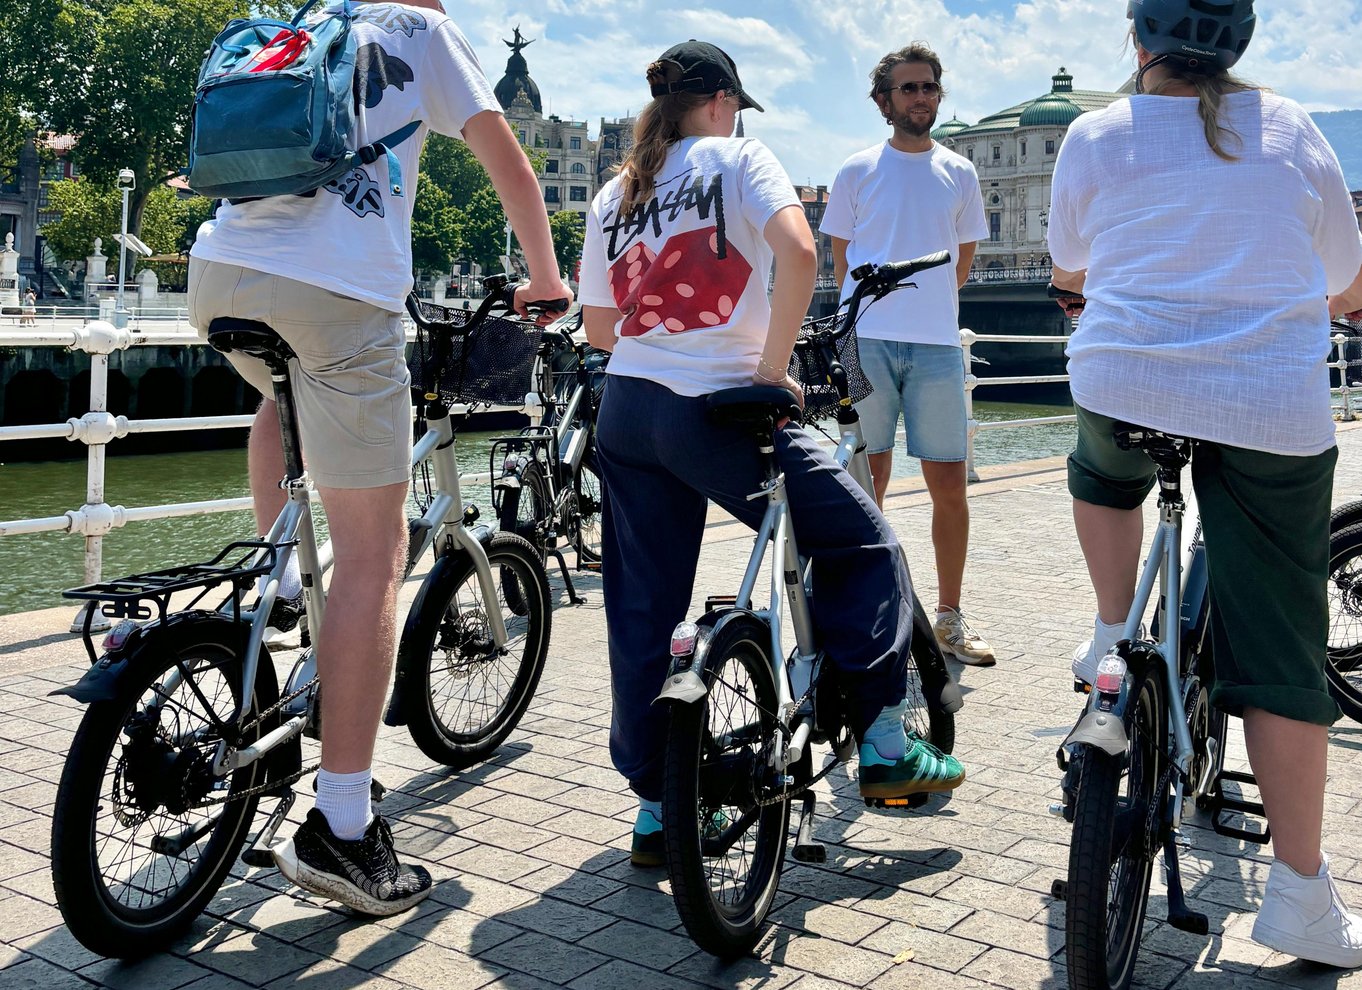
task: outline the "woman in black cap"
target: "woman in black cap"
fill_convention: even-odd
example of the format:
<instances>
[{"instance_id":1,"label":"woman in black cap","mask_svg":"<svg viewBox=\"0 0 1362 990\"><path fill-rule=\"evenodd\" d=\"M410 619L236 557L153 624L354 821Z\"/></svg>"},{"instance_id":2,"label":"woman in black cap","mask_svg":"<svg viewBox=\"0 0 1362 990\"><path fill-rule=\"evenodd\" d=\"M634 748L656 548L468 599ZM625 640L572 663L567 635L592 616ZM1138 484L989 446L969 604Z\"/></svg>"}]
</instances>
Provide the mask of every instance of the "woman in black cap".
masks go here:
<instances>
[{"instance_id":1,"label":"woman in black cap","mask_svg":"<svg viewBox=\"0 0 1362 990\"><path fill-rule=\"evenodd\" d=\"M669 634L689 609L709 498L755 529L765 505L748 499L763 483L760 455L749 431L709 421L705 398L710 392L754 384L780 385L802 399L800 388L787 374L793 343L812 295L816 258L810 229L790 179L768 149L757 140L731 137L740 109L763 109L744 90L731 57L711 44L692 40L669 49L646 70L653 100L638 117L632 150L588 214L580 291L588 334L594 345L613 351L598 427L599 458L605 489L603 576L613 687L612 759L641 801L631 859L637 866L663 863L660 811L666 718L650 706L663 684L669 659ZM814 620L828 657L843 671L861 754L861 792L883 797L953 789L965 778L958 762L902 729L913 591L897 540L871 499L797 425L777 429L776 446L799 546L814 559ZM776 275L772 297L766 291L774 260Z\"/></svg>"}]
</instances>

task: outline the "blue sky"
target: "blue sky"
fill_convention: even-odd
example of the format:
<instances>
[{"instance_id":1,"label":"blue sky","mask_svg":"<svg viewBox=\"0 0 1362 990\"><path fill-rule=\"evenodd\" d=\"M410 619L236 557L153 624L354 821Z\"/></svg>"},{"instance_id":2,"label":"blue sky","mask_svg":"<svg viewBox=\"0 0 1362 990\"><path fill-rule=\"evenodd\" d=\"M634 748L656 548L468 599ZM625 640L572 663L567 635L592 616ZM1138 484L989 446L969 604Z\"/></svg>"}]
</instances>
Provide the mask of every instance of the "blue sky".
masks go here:
<instances>
[{"instance_id":1,"label":"blue sky","mask_svg":"<svg viewBox=\"0 0 1362 990\"><path fill-rule=\"evenodd\" d=\"M534 43L524 53L551 112L589 122L594 136L601 117L614 118L639 109L647 100L643 77L645 65L673 43L693 37L719 44L735 58L745 86L768 112L746 114L746 132L770 144L795 182L830 183L844 157L888 135L866 96L869 70L882 53L917 39L927 42L942 56L950 95L941 109L942 121L955 113L967 122L1047 91L1058 67L1067 67L1078 89L1116 89L1130 76L1133 56L1125 45L1125 0L751 0L741 3L696 0L692 3L640 0L461 0L446 7L471 40L494 83L503 73L508 50L502 43L517 24ZM1356 47L1362 36L1362 0L1279 0L1259 3L1259 27L1240 68L1243 75L1317 111L1362 107L1362 62Z\"/></svg>"}]
</instances>

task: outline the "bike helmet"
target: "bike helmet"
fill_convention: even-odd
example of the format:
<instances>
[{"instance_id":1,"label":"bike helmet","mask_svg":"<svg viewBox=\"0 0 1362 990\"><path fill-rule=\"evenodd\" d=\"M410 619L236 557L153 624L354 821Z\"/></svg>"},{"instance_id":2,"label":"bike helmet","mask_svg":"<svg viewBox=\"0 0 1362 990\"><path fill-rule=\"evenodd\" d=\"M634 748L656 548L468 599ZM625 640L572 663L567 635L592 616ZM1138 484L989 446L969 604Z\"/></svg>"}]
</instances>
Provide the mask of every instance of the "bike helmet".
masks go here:
<instances>
[{"instance_id":1,"label":"bike helmet","mask_svg":"<svg viewBox=\"0 0 1362 990\"><path fill-rule=\"evenodd\" d=\"M1227 70L1237 62L1246 49L1256 24L1252 0L1128 0L1127 17L1133 20L1136 37L1140 45L1153 55L1175 58L1186 62L1191 69Z\"/></svg>"}]
</instances>

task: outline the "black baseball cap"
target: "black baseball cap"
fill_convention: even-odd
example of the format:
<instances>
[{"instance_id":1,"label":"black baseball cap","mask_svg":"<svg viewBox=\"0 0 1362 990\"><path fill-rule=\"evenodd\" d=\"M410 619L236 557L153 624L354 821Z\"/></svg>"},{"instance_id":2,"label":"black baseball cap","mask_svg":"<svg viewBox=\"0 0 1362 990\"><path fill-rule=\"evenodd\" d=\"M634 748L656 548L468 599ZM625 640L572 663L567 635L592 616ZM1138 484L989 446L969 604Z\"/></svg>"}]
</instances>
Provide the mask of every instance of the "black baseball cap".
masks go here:
<instances>
[{"instance_id":1,"label":"black baseball cap","mask_svg":"<svg viewBox=\"0 0 1362 990\"><path fill-rule=\"evenodd\" d=\"M715 45L691 39L668 49L658 60L675 63L681 68L682 78L676 82L655 84L651 88L652 96L657 97L673 93L687 92L710 95L722 90L739 96L739 109L753 109L763 113L765 109L743 90L736 67L730 56Z\"/></svg>"}]
</instances>

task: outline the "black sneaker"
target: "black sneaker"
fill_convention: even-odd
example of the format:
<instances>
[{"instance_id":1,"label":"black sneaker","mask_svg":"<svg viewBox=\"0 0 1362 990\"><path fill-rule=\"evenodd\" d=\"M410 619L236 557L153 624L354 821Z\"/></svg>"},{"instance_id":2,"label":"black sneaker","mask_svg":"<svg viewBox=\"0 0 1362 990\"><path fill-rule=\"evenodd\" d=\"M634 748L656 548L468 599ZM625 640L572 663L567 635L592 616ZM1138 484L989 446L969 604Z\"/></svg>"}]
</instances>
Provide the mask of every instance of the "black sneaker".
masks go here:
<instances>
[{"instance_id":1,"label":"black sneaker","mask_svg":"<svg viewBox=\"0 0 1362 990\"><path fill-rule=\"evenodd\" d=\"M291 598L276 597L267 621L267 627L273 629L279 633L289 632L295 628L306 611L304 594L300 591L295 597Z\"/></svg>"},{"instance_id":2,"label":"black sneaker","mask_svg":"<svg viewBox=\"0 0 1362 990\"><path fill-rule=\"evenodd\" d=\"M323 814L314 808L291 837L273 848L274 857L282 873L294 883L306 890L338 901L361 913L384 916L403 912L423 900L431 890L432 878L421 866L403 866L397 861L390 828L382 817L376 815L363 837L353 841L339 840L332 832Z\"/></svg>"}]
</instances>

